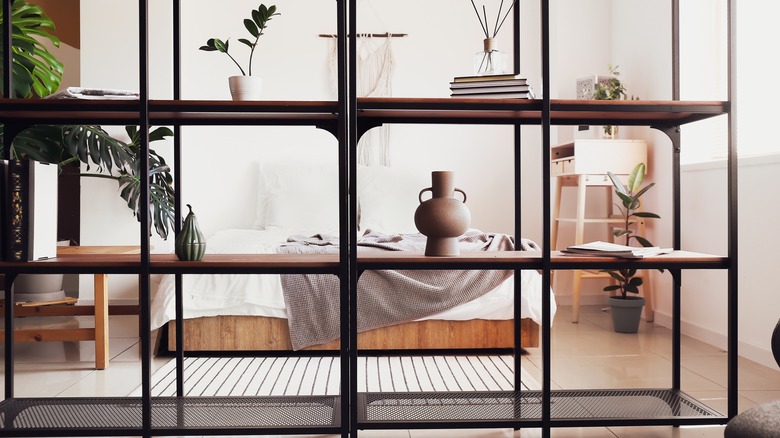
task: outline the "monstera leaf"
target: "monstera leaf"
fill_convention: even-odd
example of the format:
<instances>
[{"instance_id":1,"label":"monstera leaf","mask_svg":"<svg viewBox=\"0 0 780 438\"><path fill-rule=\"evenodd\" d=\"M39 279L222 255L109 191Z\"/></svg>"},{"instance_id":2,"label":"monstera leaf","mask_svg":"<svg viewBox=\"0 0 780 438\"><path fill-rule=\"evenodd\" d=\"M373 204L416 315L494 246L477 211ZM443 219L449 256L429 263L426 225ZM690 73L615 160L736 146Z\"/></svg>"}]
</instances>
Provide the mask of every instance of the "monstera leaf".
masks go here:
<instances>
[{"instance_id":1,"label":"monstera leaf","mask_svg":"<svg viewBox=\"0 0 780 438\"><path fill-rule=\"evenodd\" d=\"M59 47L61 41L55 36L49 32L55 28L54 23L45 13L41 7L28 3L24 0L13 0L11 9L12 15L13 88L12 93L14 97L26 98L35 95L43 97L53 93L57 90L61 82L64 66L52 55L41 41L46 40L50 41L55 47ZM2 34L0 37L0 60L4 55L4 44ZM0 73L0 87L4 84L4 78ZM4 18L0 9L0 24L4 22Z\"/></svg>"},{"instance_id":2,"label":"monstera leaf","mask_svg":"<svg viewBox=\"0 0 780 438\"><path fill-rule=\"evenodd\" d=\"M140 168L142 160L140 154L140 137L137 126L125 127L132 142L126 143L112 137L99 126L65 125L37 125L23 131L15 137L12 146L12 156L16 158L26 157L37 161L66 165L77 161L87 164L87 172L83 172L81 176L111 179L118 181L120 188L120 194L136 217L140 211ZM151 222L157 234L166 239L174 222L174 189L169 167L162 156L150 149L149 155L150 203ZM150 132L149 143L171 137L174 133L168 128L156 128ZM2 149L3 126L0 124L0 154ZM98 167L91 172L90 164L94 164Z\"/></svg>"}]
</instances>

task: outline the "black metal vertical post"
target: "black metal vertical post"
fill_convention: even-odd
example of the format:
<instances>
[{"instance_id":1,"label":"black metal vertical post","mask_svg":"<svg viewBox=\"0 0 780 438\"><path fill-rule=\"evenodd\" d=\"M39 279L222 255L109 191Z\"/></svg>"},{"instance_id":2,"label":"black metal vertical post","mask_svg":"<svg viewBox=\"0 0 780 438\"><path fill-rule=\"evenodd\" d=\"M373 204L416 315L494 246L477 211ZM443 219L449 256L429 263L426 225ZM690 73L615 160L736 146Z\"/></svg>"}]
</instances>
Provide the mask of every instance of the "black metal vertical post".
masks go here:
<instances>
[{"instance_id":1,"label":"black metal vertical post","mask_svg":"<svg viewBox=\"0 0 780 438\"><path fill-rule=\"evenodd\" d=\"M728 0L728 35L727 39L728 53L728 100L730 104L728 115L729 130L728 145L728 249L729 265L728 288L728 417L732 418L738 414L737 392L738 386L738 262L738 205L737 116L737 70L738 66L736 53L737 33L737 19L736 0Z\"/></svg>"},{"instance_id":2,"label":"black metal vertical post","mask_svg":"<svg viewBox=\"0 0 780 438\"><path fill-rule=\"evenodd\" d=\"M672 49L672 99L676 101L680 99L680 9L679 0L672 0Z\"/></svg>"},{"instance_id":3,"label":"black metal vertical post","mask_svg":"<svg viewBox=\"0 0 780 438\"><path fill-rule=\"evenodd\" d=\"M4 19L2 28L3 42L3 57L2 61L3 65L3 97L8 98L13 98L12 89L12 70L13 61L12 50L12 35L11 28L12 6L13 0L3 0L3 15ZM7 148L4 150L6 155L9 153Z\"/></svg>"},{"instance_id":4,"label":"black metal vertical post","mask_svg":"<svg viewBox=\"0 0 780 438\"><path fill-rule=\"evenodd\" d=\"M14 365L13 361L14 327L13 306L7 305L4 310L5 348L4 363L5 367L4 384L5 399L13 398L14 393ZM3 97L12 98L12 66L11 35L11 12L13 0L4 0L3 5L3 17L7 17L3 21L2 31L3 37ZM4 297L6 303L12 303L14 299L12 291L13 275L5 274ZM3 140L3 158L10 158L12 136L7 127ZM4 245L8 245L7 221L3 221L3 227L2 231Z\"/></svg>"},{"instance_id":5,"label":"black metal vertical post","mask_svg":"<svg viewBox=\"0 0 780 438\"><path fill-rule=\"evenodd\" d=\"M682 272L678 270L670 270L673 278L672 294L672 388L677 390L681 389L681 296ZM673 220L673 247L676 251L681 249L681 230L680 159L680 127L665 130L672 142L672 150ZM672 48L672 100L680 101L680 7L679 0L672 0Z\"/></svg>"},{"instance_id":6,"label":"black metal vertical post","mask_svg":"<svg viewBox=\"0 0 780 438\"><path fill-rule=\"evenodd\" d=\"M358 140L357 130L356 63L356 0L338 0L338 19L339 111L340 134L339 138L340 156L340 165L347 165L348 173L341 172L341 179L346 178L341 188L347 188L347 202L342 201L341 215L348 215L349 221L341 221L341 261L342 271L346 278L342 278L341 310L342 322L341 356L342 364L342 400L348 402L342 406L342 438L357 437L358 404L357 399L357 280L357 225L356 188L357 166L355 152Z\"/></svg>"},{"instance_id":7,"label":"black metal vertical post","mask_svg":"<svg viewBox=\"0 0 780 438\"><path fill-rule=\"evenodd\" d=\"M182 274L175 274L175 318L176 369L177 373L176 384L176 394L180 397L184 395L184 371L183 324L183 279ZM178 236L182 223L182 212L181 197L182 181L181 126L177 124L173 128L174 134L173 157L174 165L173 169L174 177L174 234ZM173 0L173 98L177 101L181 99L181 0Z\"/></svg>"},{"instance_id":8,"label":"black metal vertical post","mask_svg":"<svg viewBox=\"0 0 780 438\"><path fill-rule=\"evenodd\" d=\"M672 296L672 388L680 390L681 386L681 299L682 271L678 269L669 269L673 277ZM673 246L675 250L681 250L681 199L680 192L681 184L680 161L680 146L681 140L679 127L673 127L664 131L672 142L672 148L673 220Z\"/></svg>"},{"instance_id":9,"label":"black metal vertical post","mask_svg":"<svg viewBox=\"0 0 780 438\"><path fill-rule=\"evenodd\" d=\"M140 171L140 231L141 255L139 277L139 295L140 307L139 322L141 331L142 428L144 436L151 437L151 337L150 308L150 278L149 233L150 229L149 182L149 106L148 83L149 79L148 58L148 0L139 0L139 25L138 29L139 53L139 76L140 146L139 153L141 158Z\"/></svg>"},{"instance_id":10,"label":"black metal vertical post","mask_svg":"<svg viewBox=\"0 0 780 438\"><path fill-rule=\"evenodd\" d=\"M551 226L550 173L550 139L551 121L550 84L551 75L550 68L550 0L542 0L541 5L542 95L541 129L542 139L542 207L543 213L542 232L542 328L542 421L543 425L542 434L545 438L550 436L551 407L551 335L550 331L551 315L551 299L550 294L545 292L550 290L551 256Z\"/></svg>"},{"instance_id":11,"label":"black metal vertical post","mask_svg":"<svg viewBox=\"0 0 780 438\"><path fill-rule=\"evenodd\" d=\"M5 399L10 399L14 397L14 362L13 358L14 354L14 305L6 305L4 311L5 348L4 365L4 385ZM13 282L16 276L10 273L6 273L4 277L4 298L6 303L14 303L14 296L12 288Z\"/></svg>"},{"instance_id":12,"label":"black metal vertical post","mask_svg":"<svg viewBox=\"0 0 780 438\"><path fill-rule=\"evenodd\" d=\"M514 270L514 298L513 314L515 315L514 322L514 363L515 375L514 379L515 397L515 411L519 408L519 391L522 386L520 374L522 353L521 340L521 317L520 294L522 293L519 280L521 274L521 270ZM521 124L515 124L513 140L514 162L514 233L516 245L520 243L521 229L521 199L522 195L521 170ZM513 13L513 73L520 74L520 44L521 40L520 31L520 5L516 3ZM516 412L514 417L518 418L519 412Z\"/></svg>"}]
</instances>

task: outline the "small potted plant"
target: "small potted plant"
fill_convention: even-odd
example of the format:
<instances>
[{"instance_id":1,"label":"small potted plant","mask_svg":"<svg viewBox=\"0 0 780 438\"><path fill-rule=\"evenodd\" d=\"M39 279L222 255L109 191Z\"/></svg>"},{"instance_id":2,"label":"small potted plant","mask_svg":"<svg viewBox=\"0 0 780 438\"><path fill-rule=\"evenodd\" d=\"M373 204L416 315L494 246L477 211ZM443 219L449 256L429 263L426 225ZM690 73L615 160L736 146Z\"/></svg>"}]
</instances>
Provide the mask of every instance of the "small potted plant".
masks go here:
<instances>
[{"instance_id":1,"label":"small potted plant","mask_svg":"<svg viewBox=\"0 0 780 438\"><path fill-rule=\"evenodd\" d=\"M592 98L595 100L626 100L628 96L626 87L619 78L620 74L618 70L619 66L613 66L609 63L608 67L611 77L605 80L598 81L594 85L594 90ZM602 133L605 138L617 138L617 126L611 125L602 126ZM632 96L630 100L635 100Z\"/></svg>"},{"instance_id":2,"label":"small potted plant","mask_svg":"<svg viewBox=\"0 0 780 438\"><path fill-rule=\"evenodd\" d=\"M645 238L637 234L634 228L638 220L642 220L650 218L661 218L657 214L640 210L641 206L640 198L656 183L650 183L642 188L642 183L646 174L646 167L644 163L639 163L633 169L625 185L612 173L608 172L609 177L621 202L615 204L620 213L623 220L623 228L614 229L613 234L616 239L623 238L625 246L630 246L633 239L644 247L650 247L654 245ZM637 333L645 298L636 296L644 280L636 275L638 269L632 268L614 270L603 270L613 278L616 283L604 287L604 291L610 292L619 291L619 295L608 297L615 331L625 333Z\"/></svg>"},{"instance_id":3,"label":"small potted plant","mask_svg":"<svg viewBox=\"0 0 780 438\"><path fill-rule=\"evenodd\" d=\"M229 38L224 41L218 38L211 38L199 49L203 51L217 51L226 54L240 70L241 75L228 77L231 94L234 100L258 100L262 87L262 78L252 76L252 66L254 54L259 41L272 17L279 14L275 5L268 7L261 3L258 8L251 11L250 17L243 20L244 26L251 36L251 39L241 38L238 41L250 48L246 70L229 52Z\"/></svg>"}]
</instances>

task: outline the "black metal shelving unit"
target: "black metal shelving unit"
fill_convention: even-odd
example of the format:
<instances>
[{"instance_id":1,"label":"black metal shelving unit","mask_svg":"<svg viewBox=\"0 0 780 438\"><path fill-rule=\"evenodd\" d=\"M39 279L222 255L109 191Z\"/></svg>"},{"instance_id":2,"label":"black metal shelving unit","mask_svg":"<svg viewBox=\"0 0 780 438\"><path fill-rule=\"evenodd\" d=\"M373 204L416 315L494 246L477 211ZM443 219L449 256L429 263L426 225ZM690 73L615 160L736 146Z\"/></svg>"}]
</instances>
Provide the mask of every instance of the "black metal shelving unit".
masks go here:
<instances>
[{"instance_id":1,"label":"black metal shelving unit","mask_svg":"<svg viewBox=\"0 0 780 438\"><path fill-rule=\"evenodd\" d=\"M736 145L733 126L734 47L730 44L729 97L725 102L679 102L679 2L672 0L673 42L673 101L597 101L553 100L546 92L541 100L519 101L436 99L356 99L357 137L381 124L462 124L515 126L515 203L519 204L521 166L519 132L523 125L541 126L543 223L542 252L537 259L496 260L492 263L470 263L462 261L420 263L408 263L401 260L356 260L356 270L376 269L540 269L543 274L542 290L548 290L551 271L563 269L601 269L627 267L628 263L618 261L566 260L550 250L550 129L559 125L615 125L648 126L666 134L672 142L674 248L681 251L679 126L728 113L731 124L730 135L728 188L729 251L726 257L697 255L687 260L658 259L641 263L643 268L662 268L670 271L674 279L672 386L667 388L627 389L551 390L550 299L543 299L542 344L542 389L537 391L413 393L362 393L357 396L357 412L353 429L424 429L458 427L542 427L544 436L549 436L552 427L683 425L723 424L736 414L737 353L736 346L737 244ZM682 272L689 269L719 269L729 271L729 293L728 412L724 414L712 409L681 390L680 301ZM550 90L550 18L549 1L541 0L542 89ZM515 73L519 72L519 54L518 7L515 11ZM729 1L729 42L733 44L735 1ZM351 0L350 10L355 20L357 1ZM520 236L521 224L516 216L516 238ZM515 332L519 333L519 319L515 320Z\"/></svg>"},{"instance_id":2,"label":"black metal shelving unit","mask_svg":"<svg viewBox=\"0 0 780 438\"><path fill-rule=\"evenodd\" d=\"M312 126L331 132L339 140L341 249L338 256L314 256L306 262L256 256L227 259L207 258L200 262L178 262L172 257L151 255L147 233L141 232L141 256L132 257L105 256L98 259L69 259L24 263L0 262L6 277L6 302L14 301L10 285L20 273L109 273L138 274L141 291L142 396L98 398L19 398L14 395L13 305L5 307L5 400L0 403L0 436L80 436L226 434L303 434L326 433L356 437L362 429L424 429L460 427L541 427L546 437L554 427L723 424L736 414L737 362L737 213L735 121L733 103L735 61L733 39L736 0L729 0L729 98L723 102L679 102L678 0L673 0L673 101L634 101L624 102L553 100L546 94L539 100L385 99L356 98L355 56L357 0L337 0L338 100L334 102L222 102L181 100L179 86L180 0L174 0L174 100L164 101L149 100L147 48L148 0L139 0L140 101L106 102L0 100L0 120L5 126L5 152L7 156L13 136L33 123L89 123L111 125L138 124L147 132L150 125L173 125L176 130L174 150L176 164L185 152L179 127L190 125L267 125ZM726 257L677 252L673 258L660 257L638 262L644 268L666 268L674 275L673 342L673 383L671 388L582 390L551 390L550 297L544 298L541 345L543 366L541 391L415 393L357 393L356 305L357 278L364 269L535 269L543 271L543 291L548 288L552 269L600 269L626 266L626 262L606 259L574 260L550 251L550 129L557 125L625 125L650 126L667 134L672 141L674 230L674 248L680 250L679 126L726 113L730 121L728 190L729 248ZM515 126L515 194L520 195L520 147L541 147L543 173L543 251L534 255L511 253L487 260L457 258L419 263L397 258L357 257L356 147L361 134L384 123L411 124L473 124ZM341 396L252 397L152 397L150 387L149 276L154 273L178 274L203 273L320 273L340 276L343 319L340 350L333 354L341 357ZM718 413L680 390L680 288L682 271L691 269L721 269L729 272L728 413ZM541 0L542 83L550 83L550 23L549 0ZM521 146L518 135L524 125L542 126L541 145ZM10 95L10 58L4 59L4 95ZM6 20L3 27L6 54L10 52L10 25ZM176 191L179 195L182 169L175 167ZM11 0L3 0L4 16L9 16ZM519 69L519 44L515 44L515 70ZM142 206L141 217L148 217L148 202ZM148 152L148 138L142 139L142 150ZM185 353L178 349L179 371ZM517 210L516 235L522 229ZM142 220L140 230L148 229L148 219ZM517 370L520 347L514 349ZM517 24L520 12L516 7L514 17ZM520 333L518 317L514 333ZM142 196L148 200L148 186Z\"/></svg>"}]
</instances>

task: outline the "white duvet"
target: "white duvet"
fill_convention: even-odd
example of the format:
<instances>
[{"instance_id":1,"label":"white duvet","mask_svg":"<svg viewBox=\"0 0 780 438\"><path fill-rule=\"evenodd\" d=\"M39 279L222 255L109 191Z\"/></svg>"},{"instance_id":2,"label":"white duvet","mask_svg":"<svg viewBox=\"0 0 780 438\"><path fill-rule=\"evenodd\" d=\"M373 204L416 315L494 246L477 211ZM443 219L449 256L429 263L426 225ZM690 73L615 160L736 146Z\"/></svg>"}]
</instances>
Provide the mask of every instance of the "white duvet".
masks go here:
<instances>
[{"instance_id":1,"label":"white duvet","mask_svg":"<svg viewBox=\"0 0 780 438\"><path fill-rule=\"evenodd\" d=\"M224 274L212 275L194 274L183 276L183 306L185 319L221 315L248 315L286 318L287 314L279 275L250 275ZM207 253L220 254L250 254L275 253L278 245L300 231L276 228L263 230L228 230L220 231L208 240ZM514 277L510 277L498 287L475 300L424 319L460 320L479 319L501 320L513 318ZM521 274L521 318L530 318L537 323L541 323L542 312L541 275L534 270L523 270ZM154 294L151 309L152 330L175 318L174 275L165 275L161 280ZM551 313L555 315L556 307L554 297L551 289Z\"/></svg>"}]
</instances>

